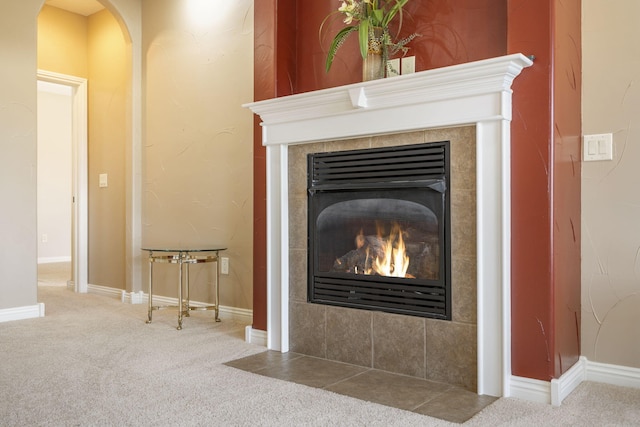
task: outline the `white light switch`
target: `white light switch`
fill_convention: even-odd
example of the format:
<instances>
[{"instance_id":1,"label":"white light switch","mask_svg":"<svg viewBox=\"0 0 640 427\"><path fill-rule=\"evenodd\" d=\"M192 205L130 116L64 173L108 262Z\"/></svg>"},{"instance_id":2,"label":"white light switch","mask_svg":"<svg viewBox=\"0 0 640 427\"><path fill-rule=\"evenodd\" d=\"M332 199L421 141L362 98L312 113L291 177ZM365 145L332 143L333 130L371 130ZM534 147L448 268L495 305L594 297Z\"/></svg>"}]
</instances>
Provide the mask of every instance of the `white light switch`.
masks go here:
<instances>
[{"instance_id":1,"label":"white light switch","mask_svg":"<svg viewBox=\"0 0 640 427\"><path fill-rule=\"evenodd\" d=\"M392 77L400 75L400 60L399 58L395 58L388 61L387 62L387 77Z\"/></svg>"},{"instance_id":2,"label":"white light switch","mask_svg":"<svg viewBox=\"0 0 640 427\"><path fill-rule=\"evenodd\" d=\"M401 59L401 74L410 74L415 73L415 56L410 56L412 57L405 57Z\"/></svg>"},{"instance_id":3,"label":"white light switch","mask_svg":"<svg viewBox=\"0 0 640 427\"><path fill-rule=\"evenodd\" d=\"M105 174L99 174L99 187L108 187L108 176L105 172Z\"/></svg>"},{"instance_id":4,"label":"white light switch","mask_svg":"<svg viewBox=\"0 0 640 427\"><path fill-rule=\"evenodd\" d=\"M583 155L584 161L593 161L612 160L613 156L612 155L613 148L612 147L612 133L604 134L585 135L583 141Z\"/></svg>"}]
</instances>

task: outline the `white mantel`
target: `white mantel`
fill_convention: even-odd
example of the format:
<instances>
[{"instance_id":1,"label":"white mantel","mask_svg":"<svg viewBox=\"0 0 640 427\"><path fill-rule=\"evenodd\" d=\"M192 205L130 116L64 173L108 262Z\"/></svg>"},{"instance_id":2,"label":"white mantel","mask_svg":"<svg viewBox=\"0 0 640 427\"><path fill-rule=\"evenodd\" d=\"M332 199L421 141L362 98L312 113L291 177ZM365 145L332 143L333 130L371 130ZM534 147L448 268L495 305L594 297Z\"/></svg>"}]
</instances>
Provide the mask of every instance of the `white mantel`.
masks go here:
<instances>
[{"instance_id":1,"label":"white mantel","mask_svg":"<svg viewBox=\"0 0 640 427\"><path fill-rule=\"evenodd\" d=\"M267 347L284 352L289 351L289 303L288 146L328 140L333 140L434 128L472 125L476 126L477 215L477 267L478 393L499 396L510 396L509 381L511 374L510 279L511 274L510 125L512 110L512 81L524 68L532 65L532 61L522 54L506 56L411 74L283 97L244 105L262 118L263 143L267 148Z\"/></svg>"}]
</instances>

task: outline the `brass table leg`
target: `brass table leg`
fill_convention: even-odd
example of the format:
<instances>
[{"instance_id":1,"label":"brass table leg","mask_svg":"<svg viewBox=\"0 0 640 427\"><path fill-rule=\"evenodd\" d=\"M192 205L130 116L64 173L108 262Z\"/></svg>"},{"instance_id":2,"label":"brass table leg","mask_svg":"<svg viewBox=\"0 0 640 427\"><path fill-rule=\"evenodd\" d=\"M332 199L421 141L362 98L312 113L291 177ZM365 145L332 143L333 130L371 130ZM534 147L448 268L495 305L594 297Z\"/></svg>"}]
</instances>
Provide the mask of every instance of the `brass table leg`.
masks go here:
<instances>
[{"instance_id":1,"label":"brass table leg","mask_svg":"<svg viewBox=\"0 0 640 427\"><path fill-rule=\"evenodd\" d=\"M182 267L183 269L182 260L182 253L180 253L178 261L179 269L178 292L178 325L177 329L180 330L182 329L183 312L184 308L182 293L182 288L183 284L182 277Z\"/></svg>"},{"instance_id":2,"label":"brass table leg","mask_svg":"<svg viewBox=\"0 0 640 427\"><path fill-rule=\"evenodd\" d=\"M152 314L153 308L152 304L153 286L152 287L153 279L153 266L152 257L153 253L151 251L149 254L149 283L148 290L149 288L148 299L148 320L145 322L148 324L152 322Z\"/></svg>"}]
</instances>

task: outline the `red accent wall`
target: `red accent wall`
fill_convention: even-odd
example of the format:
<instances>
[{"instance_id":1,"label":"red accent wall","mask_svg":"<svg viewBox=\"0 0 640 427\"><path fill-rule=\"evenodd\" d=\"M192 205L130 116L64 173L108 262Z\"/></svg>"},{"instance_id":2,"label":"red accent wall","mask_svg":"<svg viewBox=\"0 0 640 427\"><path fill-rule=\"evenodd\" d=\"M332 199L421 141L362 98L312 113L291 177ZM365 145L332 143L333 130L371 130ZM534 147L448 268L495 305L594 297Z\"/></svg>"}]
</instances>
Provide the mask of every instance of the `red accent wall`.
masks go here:
<instances>
[{"instance_id":1,"label":"red accent wall","mask_svg":"<svg viewBox=\"0 0 640 427\"><path fill-rule=\"evenodd\" d=\"M581 115L580 0L572 0L559 3L552 0L508 0L508 52L535 55L534 66L526 70L514 82L512 134L512 371L514 375L548 381L561 375L576 362L579 356L580 293L580 155Z\"/></svg>"},{"instance_id":2,"label":"red accent wall","mask_svg":"<svg viewBox=\"0 0 640 427\"><path fill-rule=\"evenodd\" d=\"M411 42L408 56L416 55L416 71L419 71L504 55L506 51L506 0L411 0L404 9L402 24L397 38L401 39L413 33L422 35ZM326 53L333 37L344 26L338 14L325 22L322 34L318 33L324 19L341 4L336 0L318 1L298 0L297 60L296 64L297 80L296 93L305 92L359 82L361 78L362 60L358 53L357 38L354 33L339 50L329 73L325 72Z\"/></svg>"},{"instance_id":3,"label":"red accent wall","mask_svg":"<svg viewBox=\"0 0 640 427\"><path fill-rule=\"evenodd\" d=\"M580 290L580 146L581 121L580 0L502 0L412 0L405 8L400 37L416 32L422 35L411 43L410 55L416 55L416 70L420 71L519 52L536 56L535 65L523 71L514 84L512 140L512 371L514 375L544 380L558 377L576 362L579 356ZM338 1L262 0L255 5L256 44L256 100L353 83L361 81L361 61L357 53L356 37L348 40L339 52L329 74L324 71L326 51L332 37L342 25L340 21L326 23L327 34L322 37L318 32L324 18L338 7ZM254 313L254 328L266 329L266 251L265 228L264 149L261 145L261 132L256 120L255 137L255 178Z\"/></svg>"},{"instance_id":4,"label":"red accent wall","mask_svg":"<svg viewBox=\"0 0 640 427\"><path fill-rule=\"evenodd\" d=\"M578 361L580 354L581 288L581 137L582 130L581 111L582 66L581 49L581 0L554 2L555 33L553 46L555 60L554 73L554 101L553 152L554 156L553 203L553 277L555 329L554 378L559 377Z\"/></svg>"}]
</instances>

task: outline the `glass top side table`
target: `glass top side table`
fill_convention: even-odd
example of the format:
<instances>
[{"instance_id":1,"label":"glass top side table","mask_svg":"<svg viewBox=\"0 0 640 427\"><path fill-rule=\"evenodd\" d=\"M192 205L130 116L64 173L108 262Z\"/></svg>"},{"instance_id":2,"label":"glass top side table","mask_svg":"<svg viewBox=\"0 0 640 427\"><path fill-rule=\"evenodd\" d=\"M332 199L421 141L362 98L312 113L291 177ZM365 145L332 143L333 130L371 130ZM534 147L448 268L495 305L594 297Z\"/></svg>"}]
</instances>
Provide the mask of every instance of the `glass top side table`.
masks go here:
<instances>
[{"instance_id":1,"label":"glass top side table","mask_svg":"<svg viewBox=\"0 0 640 427\"><path fill-rule=\"evenodd\" d=\"M178 330L182 329L183 317L188 317L191 310L215 310L215 321L219 323L219 291L220 271L219 252L228 248L212 246L210 247L145 247L141 249L148 252L149 270L149 283L148 316L146 323L152 323L152 311L170 308L177 308L178 314ZM191 306L189 294L189 264L211 263L216 262L214 293L215 297L215 303L202 306ZM153 267L155 263L178 264L178 305L153 305ZM183 278L183 268L185 273Z\"/></svg>"}]
</instances>

